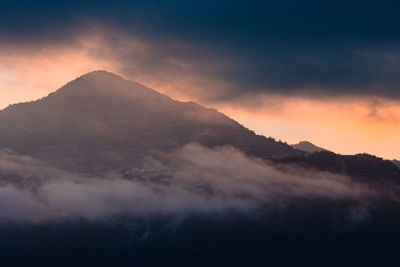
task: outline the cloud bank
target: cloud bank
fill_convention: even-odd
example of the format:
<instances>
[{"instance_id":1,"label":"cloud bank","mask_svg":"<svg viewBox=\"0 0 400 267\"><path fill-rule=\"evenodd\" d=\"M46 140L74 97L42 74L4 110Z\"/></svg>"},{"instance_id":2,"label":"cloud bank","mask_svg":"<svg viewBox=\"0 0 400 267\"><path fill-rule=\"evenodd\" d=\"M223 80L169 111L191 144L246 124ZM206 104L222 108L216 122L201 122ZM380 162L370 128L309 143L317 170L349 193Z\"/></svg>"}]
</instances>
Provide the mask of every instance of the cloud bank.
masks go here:
<instances>
[{"instance_id":1,"label":"cloud bank","mask_svg":"<svg viewBox=\"0 0 400 267\"><path fill-rule=\"evenodd\" d=\"M199 97L209 101L229 101L245 95L254 95L266 93L305 95L314 97L346 95L379 96L399 99L400 80L397 74L400 65L399 30L400 22L396 11L400 8L397 1L322 1L217 1L112 1L29 1L1 1L0 43L13 46L20 50L28 49L42 54L50 47L65 46L81 48L80 40L92 35L100 35L99 49L90 51L93 57L102 60L106 59L120 64L118 72L128 77L137 77L159 84L170 84L182 93L194 88Z\"/></svg>"},{"instance_id":2,"label":"cloud bank","mask_svg":"<svg viewBox=\"0 0 400 267\"><path fill-rule=\"evenodd\" d=\"M103 177L85 177L81 175L68 173L50 167L40 161L5 150L0 153L0 222L31 222L35 223L80 220L108 220L120 216L147 217L157 215L184 216L194 214L222 215L235 213L254 214L258 211L272 209L282 209L291 201L312 200L359 201L367 199L372 196L371 191L343 176L295 169L278 170L261 160L249 158L242 153L230 147L211 149L192 144L167 154L161 154L155 158L147 158L141 170L130 170L123 174L117 172L108 174Z\"/></svg>"}]
</instances>

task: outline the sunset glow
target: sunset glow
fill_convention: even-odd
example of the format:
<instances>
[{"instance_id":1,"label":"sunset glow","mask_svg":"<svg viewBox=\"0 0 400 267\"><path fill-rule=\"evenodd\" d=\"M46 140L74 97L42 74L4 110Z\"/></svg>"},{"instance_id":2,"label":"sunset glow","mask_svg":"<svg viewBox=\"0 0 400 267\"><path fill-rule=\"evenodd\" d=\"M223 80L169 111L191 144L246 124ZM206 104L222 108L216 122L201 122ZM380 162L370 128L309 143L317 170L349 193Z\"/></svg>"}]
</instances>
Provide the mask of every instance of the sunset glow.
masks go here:
<instances>
[{"instance_id":1,"label":"sunset glow","mask_svg":"<svg viewBox=\"0 0 400 267\"><path fill-rule=\"evenodd\" d=\"M0 266L86 267L91 266L191 266L319 267L324 266L399 267L400 206L400 1L362 0L289 0L169 1L83 0L0 0Z\"/></svg>"},{"instance_id":2,"label":"sunset glow","mask_svg":"<svg viewBox=\"0 0 400 267\"><path fill-rule=\"evenodd\" d=\"M140 72L130 72L111 58L103 58L90 52L102 46L102 42L98 39L80 41L80 46L76 48L64 47L58 47L36 51L15 49L6 46L1 49L7 52L0 54L0 108L4 108L11 104L33 100L43 97L59 88L67 82L89 71L101 69L123 74L125 78L142 83L160 92L182 101L196 101L219 110L259 134L270 136L291 144L304 140L311 140L318 145L335 152L345 154L368 153L377 155L389 159L400 158L400 140L397 135L400 131L400 103L386 98L370 97L353 97L349 98L333 97L319 99L291 96L283 97L278 95L264 94L254 98L249 97L238 101L209 101L201 97L203 91L208 89L197 84L186 77L174 77L166 81L166 77L159 77ZM135 48L139 52L143 52L143 47ZM213 82L209 80L205 86Z\"/></svg>"}]
</instances>

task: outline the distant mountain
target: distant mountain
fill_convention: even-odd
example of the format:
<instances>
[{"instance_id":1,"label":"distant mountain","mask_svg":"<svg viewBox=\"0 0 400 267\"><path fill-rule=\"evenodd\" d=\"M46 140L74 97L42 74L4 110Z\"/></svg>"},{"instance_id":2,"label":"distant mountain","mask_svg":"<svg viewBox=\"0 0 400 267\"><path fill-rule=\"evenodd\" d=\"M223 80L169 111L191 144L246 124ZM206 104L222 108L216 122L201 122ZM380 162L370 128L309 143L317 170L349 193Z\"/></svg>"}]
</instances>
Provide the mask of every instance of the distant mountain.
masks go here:
<instances>
[{"instance_id":1,"label":"distant mountain","mask_svg":"<svg viewBox=\"0 0 400 267\"><path fill-rule=\"evenodd\" d=\"M323 151L329 151L325 149L317 146L311 143L311 142L306 141L302 141L297 144L292 144L291 146L296 149L299 150L309 153L311 153Z\"/></svg>"},{"instance_id":2,"label":"distant mountain","mask_svg":"<svg viewBox=\"0 0 400 267\"><path fill-rule=\"evenodd\" d=\"M334 173L338 173L346 175L369 182L375 182L388 181L400 183L400 169L396 168L395 163L369 154L343 155L337 154L323 148L317 146L307 141L302 141L297 144L291 145L294 148L301 151L307 152L309 154L290 157L285 159L277 160L277 162L294 163L309 168L313 168L324 171L328 171Z\"/></svg>"},{"instance_id":3,"label":"distant mountain","mask_svg":"<svg viewBox=\"0 0 400 267\"><path fill-rule=\"evenodd\" d=\"M167 151L191 142L196 142L208 147L231 145L250 155L265 158L278 158L302 153L286 144L258 135L221 113L192 102L180 102L172 99L138 83L126 80L114 74L104 71L95 71L82 76L70 82L55 92L46 97L36 101L12 105L0 112L0 148L9 148L19 153L35 157L49 162L58 167L88 172L98 172L135 165L144 157L155 150Z\"/></svg>"},{"instance_id":4,"label":"distant mountain","mask_svg":"<svg viewBox=\"0 0 400 267\"><path fill-rule=\"evenodd\" d=\"M350 176L360 181L367 182L394 182L400 185L400 170L392 161L383 159L369 154L342 155L327 151L319 151L321 152L310 153L305 155L295 156L277 160L274 161L277 163L296 164L308 168L314 168L322 171L326 171Z\"/></svg>"}]
</instances>

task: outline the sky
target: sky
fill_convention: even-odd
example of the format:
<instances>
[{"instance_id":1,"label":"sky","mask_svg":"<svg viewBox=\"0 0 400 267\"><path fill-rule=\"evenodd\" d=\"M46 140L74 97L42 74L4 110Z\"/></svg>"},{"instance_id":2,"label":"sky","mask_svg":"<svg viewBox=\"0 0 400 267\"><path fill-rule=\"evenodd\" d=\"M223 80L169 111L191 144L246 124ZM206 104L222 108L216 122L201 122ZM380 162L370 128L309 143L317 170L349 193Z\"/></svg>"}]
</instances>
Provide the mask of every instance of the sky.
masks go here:
<instances>
[{"instance_id":1,"label":"sky","mask_svg":"<svg viewBox=\"0 0 400 267\"><path fill-rule=\"evenodd\" d=\"M127 79L137 81L179 100L192 100L219 110L260 134L292 143L307 140L327 149L343 154L368 153L391 159L400 157L400 74L400 19L398 12L400 5L399 1L296 1L292 0L278 1L95 1L5 0L0 2L0 109L17 102L33 100L45 96L71 80L87 72L102 69L117 73Z\"/></svg>"}]
</instances>

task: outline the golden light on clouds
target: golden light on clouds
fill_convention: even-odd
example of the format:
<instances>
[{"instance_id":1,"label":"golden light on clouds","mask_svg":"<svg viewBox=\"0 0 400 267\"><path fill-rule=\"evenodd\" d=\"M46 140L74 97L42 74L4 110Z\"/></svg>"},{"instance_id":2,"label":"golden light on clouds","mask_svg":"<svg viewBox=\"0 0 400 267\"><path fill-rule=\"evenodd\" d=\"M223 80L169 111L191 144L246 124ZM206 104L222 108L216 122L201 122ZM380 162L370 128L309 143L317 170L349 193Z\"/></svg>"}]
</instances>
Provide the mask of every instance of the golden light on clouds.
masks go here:
<instances>
[{"instance_id":1,"label":"golden light on clouds","mask_svg":"<svg viewBox=\"0 0 400 267\"><path fill-rule=\"evenodd\" d=\"M299 97L265 96L243 99L242 104L226 102L222 104L202 102L202 104L214 107L260 134L273 137L289 143L296 143L302 140L307 140L332 151L344 154L352 154L365 152L387 158L400 158L400 102L383 99L354 98L310 99ZM128 72L114 60L113 53L109 48L101 48L102 42L95 37L78 41L76 46L55 47L36 50L2 46L0 56L0 108L4 108L10 104L37 99L45 96L70 81L81 75L94 70L103 69L123 75L125 78L137 81L180 100L186 100L200 101L199 97L206 88L202 88L202 84L195 85L194 78L190 76L180 77L176 75L169 80L151 69L143 76L143 70L136 72ZM138 57L145 57L143 53L151 49L144 44L136 42L130 44L138 47ZM186 87L190 87L185 92L181 89ZM220 81L214 81L218 88ZM141 66L131 66L136 69Z\"/></svg>"},{"instance_id":2,"label":"golden light on clouds","mask_svg":"<svg viewBox=\"0 0 400 267\"><path fill-rule=\"evenodd\" d=\"M0 108L3 108L10 104L23 101L30 101L45 96L49 93L57 89L69 81L74 79L83 74L98 69L114 69L109 62L94 58L88 53L88 49L75 49L68 47L57 47L51 48L47 47L37 51L32 51L28 49L2 46L0 56ZM86 42L81 44L89 48L91 44Z\"/></svg>"}]
</instances>

